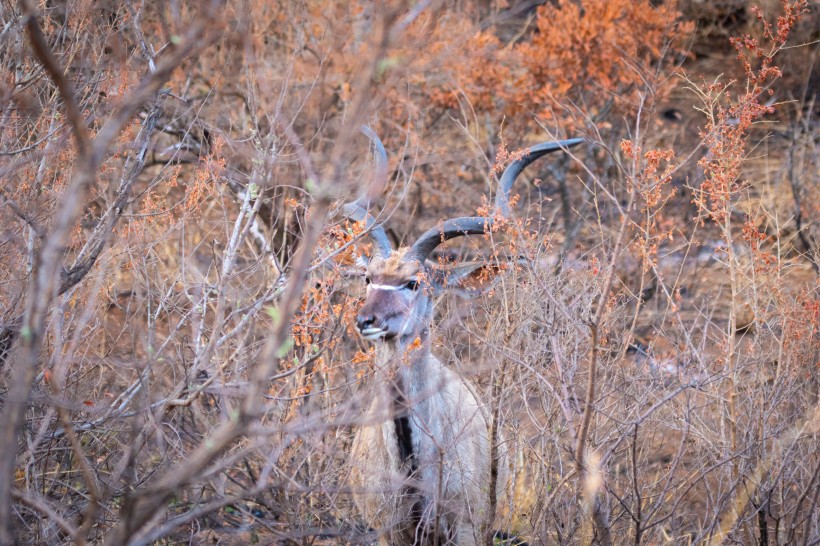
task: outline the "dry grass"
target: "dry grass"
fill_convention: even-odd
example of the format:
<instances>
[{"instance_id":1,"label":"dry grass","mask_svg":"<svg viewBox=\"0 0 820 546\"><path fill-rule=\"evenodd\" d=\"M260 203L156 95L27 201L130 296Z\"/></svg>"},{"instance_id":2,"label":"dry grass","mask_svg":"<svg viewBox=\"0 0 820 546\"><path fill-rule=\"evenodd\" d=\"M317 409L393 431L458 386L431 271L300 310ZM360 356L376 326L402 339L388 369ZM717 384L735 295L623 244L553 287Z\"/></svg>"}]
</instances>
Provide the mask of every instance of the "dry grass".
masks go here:
<instances>
[{"instance_id":1,"label":"dry grass","mask_svg":"<svg viewBox=\"0 0 820 546\"><path fill-rule=\"evenodd\" d=\"M550 156L518 181L514 223L495 233L451 242L437 250L441 261L484 260L495 277L479 296L465 291L441 297L434 325L434 353L467 377L502 428L500 447L515 478L514 496L501 502L496 524L536 544L816 544L820 482L817 262L820 143L816 89L817 9L805 15L775 60L784 77L768 79L777 108L748 126L723 216L694 203L713 171L699 160L720 157L713 136L738 125L730 118L709 125L709 117L754 86L723 35L764 34L745 2L679 2L684 18L701 26L660 25L649 5L629 10L626 32L649 28L660 46L603 62L589 50L565 80L546 85L520 55L534 47L549 61L553 81L565 62L551 40L533 40L543 20L525 3L434 4L343 2L146 5L111 1L59 7L46 3L1 4L0 87L0 404L2 408L0 543L315 544L373 542L350 499L348 448L371 392L372 350L355 334L354 319L362 289L359 260L370 250L360 228L339 220L337 205L370 193L393 242L409 242L442 218L475 214L493 192L495 154L553 137L583 134L589 141L568 156ZM361 122L376 129L389 151L389 179L376 181ZM32 20L41 26L47 51L32 49ZM722 95L705 89L719 77L738 82ZM560 13L565 26L585 22ZM763 5L767 18L783 7ZM122 114L115 132L103 131Z\"/></svg>"}]
</instances>

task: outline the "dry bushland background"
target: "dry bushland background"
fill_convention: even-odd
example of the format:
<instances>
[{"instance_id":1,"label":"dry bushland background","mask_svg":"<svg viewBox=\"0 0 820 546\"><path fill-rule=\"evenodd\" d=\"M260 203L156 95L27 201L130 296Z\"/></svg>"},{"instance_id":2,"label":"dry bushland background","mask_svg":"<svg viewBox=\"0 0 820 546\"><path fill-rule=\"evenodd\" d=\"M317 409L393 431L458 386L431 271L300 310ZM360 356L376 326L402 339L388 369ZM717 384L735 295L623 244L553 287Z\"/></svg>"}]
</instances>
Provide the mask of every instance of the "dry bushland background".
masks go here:
<instances>
[{"instance_id":1,"label":"dry bushland background","mask_svg":"<svg viewBox=\"0 0 820 546\"><path fill-rule=\"evenodd\" d=\"M496 279L481 295L448 295L438 304L434 351L471 380L503 429L502 444L516 473L515 497L501 509L498 525L536 544L820 544L820 370L818 366L820 149L817 3L763 1L759 11L745 2L594 0L444 2L82 1L1 1L0 15L0 544L361 543L370 539L353 508L345 478L353 463L346 456L353 428L366 403L373 352L351 329L362 287L355 260L369 249L360 227L340 220L338 205L369 192L394 243L407 242L444 218L482 211L510 154L539 141L584 135L587 144L540 161L518 181L514 221L498 232L443 246L437 257L444 263L466 259L495 263ZM381 135L390 156L387 183L374 176L364 122Z\"/></svg>"}]
</instances>

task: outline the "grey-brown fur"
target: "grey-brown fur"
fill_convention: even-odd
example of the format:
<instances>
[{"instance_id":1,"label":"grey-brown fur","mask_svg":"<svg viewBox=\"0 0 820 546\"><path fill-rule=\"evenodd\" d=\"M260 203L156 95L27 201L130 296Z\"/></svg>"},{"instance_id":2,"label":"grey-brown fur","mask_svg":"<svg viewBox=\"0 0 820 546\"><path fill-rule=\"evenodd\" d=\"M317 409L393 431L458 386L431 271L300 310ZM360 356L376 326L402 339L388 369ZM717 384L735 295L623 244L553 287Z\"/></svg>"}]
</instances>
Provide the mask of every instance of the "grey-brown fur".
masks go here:
<instances>
[{"instance_id":1,"label":"grey-brown fur","mask_svg":"<svg viewBox=\"0 0 820 546\"><path fill-rule=\"evenodd\" d=\"M445 286L424 262L437 245L448 239L489 230L494 218L460 218L449 220L423 234L411 247L392 251L384 231L358 202L344 207L347 216L364 222L375 244L374 255L367 268L367 295L357 318L357 328L364 338L375 342L377 371L373 397L352 445L354 499L366 523L378 533L380 545L444 544L475 545L485 539L494 515L490 513L491 451L487 413L467 381L441 363L430 351L430 326L432 319L432 294ZM530 153L513 162L504 172L496 205L500 212L507 213L507 194L517 175L534 159L550 152L580 143L579 139L530 147ZM387 157L375 134L368 130L363 132L376 143L377 159L383 172ZM507 488L502 464L497 491ZM470 274L470 268L453 269L461 276ZM458 281L454 274L448 281Z\"/></svg>"},{"instance_id":2,"label":"grey-brown fur","mask_svg":"<svg viewBox=\"0 0 820 546\"><path fill-rule=\"evenodd\" d=\"M358 488L354 498L367 524L382 533L380 544L422 544L435 542L470 545L479 542L489 523L490 450L487 421L483 409L464 380L430 353L429 326L432 312L431 285L423 280L417 289L393 290L370 289L359 315L360 326L369 317L385 325L385 332L377 342L377 376L374 399L354 440L352 454L354 464L353 483ZM398 251L386 259L373 259L368 270L372 285L401 286L409 280L430 277L424 266L416 262L403 262L403 253ZM397 432L402 417L410 427L413 460L402 460Z\"/></svg>"}]
</instances>

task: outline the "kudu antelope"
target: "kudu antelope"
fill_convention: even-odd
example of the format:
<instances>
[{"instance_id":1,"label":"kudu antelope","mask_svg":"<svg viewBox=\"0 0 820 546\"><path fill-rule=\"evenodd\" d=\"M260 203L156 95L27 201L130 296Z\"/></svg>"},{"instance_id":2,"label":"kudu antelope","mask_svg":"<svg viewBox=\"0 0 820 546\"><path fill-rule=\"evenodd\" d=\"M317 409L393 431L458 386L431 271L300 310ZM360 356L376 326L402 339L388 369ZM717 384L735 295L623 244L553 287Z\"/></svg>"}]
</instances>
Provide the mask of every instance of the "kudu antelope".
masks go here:
<instances>
[{"instance_id":1,"label":"kudu antelope","mask_svg":"<svg viewBox=\"0 0 820 546\"><path fill-rule=\"evenodd\" d=\"M472 545L483 541L494 515L489 513L491 484L491 450L488 427L488 414L466 381L432 355L430 334L434 294L459 280L470 269L444 276L441 271L425 264L428 257L441 242L465 235L485 233L493 225L493 217L465 217L450 219L430 229L409 247L393 250L384 230L359 203L349 203L343 211L348 218L365 223L374 248L366 272L366 296L357 317L357 327L363 338L376 343L376 393L354 438L351 455L354 467L351 478L356 491L353 497L367 524L378 532L381 545L440 544ZM507 215L509 190L519 174L529 163L548 153L581 143L582 138L536 145L504 170L495 204L498 214ZM377 136L365 127L362 131L375 143L377 152L377 168L386 169L386 154Z\"/></svg>"}]
</instances>

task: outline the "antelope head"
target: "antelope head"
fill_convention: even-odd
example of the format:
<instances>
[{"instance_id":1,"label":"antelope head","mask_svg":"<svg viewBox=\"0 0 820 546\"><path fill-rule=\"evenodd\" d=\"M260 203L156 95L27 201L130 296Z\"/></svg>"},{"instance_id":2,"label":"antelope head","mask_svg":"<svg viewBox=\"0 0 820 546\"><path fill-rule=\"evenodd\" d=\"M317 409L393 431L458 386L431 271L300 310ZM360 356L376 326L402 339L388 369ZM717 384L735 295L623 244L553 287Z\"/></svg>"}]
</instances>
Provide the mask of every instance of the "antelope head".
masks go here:
<instances>
[{"instance_id":1,"label":"antelope head","mask_svg":"<svg viewBox=\"0 0 820 546\"><path fill-rule=\"evenodd\" d=\"M357 328L364 339L403 343L419 337L426 338L432 317L434 293L455 284L481 266L456 268L445 273L429 266L426 261L435 248L445 241L462 236L487 232L493 225L494 217L464 217L449 219L425 232L410 246L394 250L384 230L358 201L344 206L344 215L356 221L365 222L367 232L373 243L373 255L367 267L365 278L366 296L357 317ZM510 189L518 175L534 160L550 152L564 149L581 143L584 139L572 139L545 143L531 147L526 155L512 162L503 172L494 206L500 215L505 216L509 213L508 201ZM386 153L376 134L366 127L362 131L376 144L376 167L379 172L386 172Z\"/></svg>"}]
</instances>

